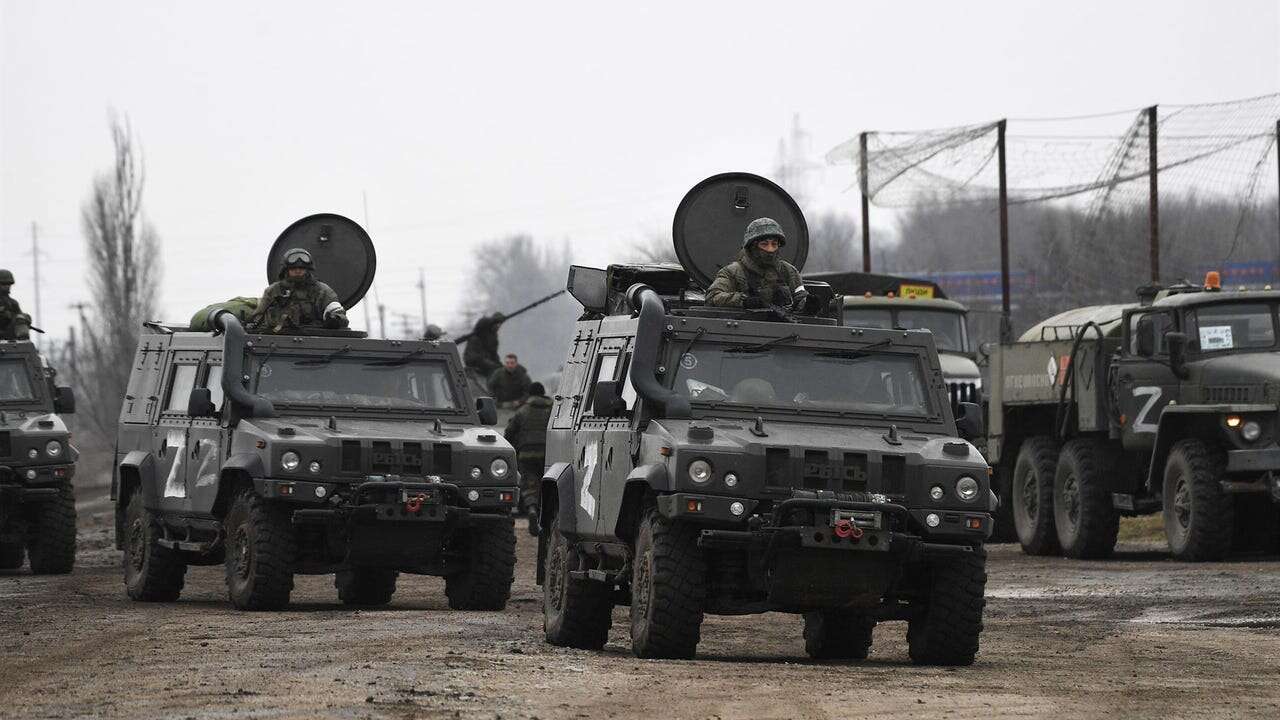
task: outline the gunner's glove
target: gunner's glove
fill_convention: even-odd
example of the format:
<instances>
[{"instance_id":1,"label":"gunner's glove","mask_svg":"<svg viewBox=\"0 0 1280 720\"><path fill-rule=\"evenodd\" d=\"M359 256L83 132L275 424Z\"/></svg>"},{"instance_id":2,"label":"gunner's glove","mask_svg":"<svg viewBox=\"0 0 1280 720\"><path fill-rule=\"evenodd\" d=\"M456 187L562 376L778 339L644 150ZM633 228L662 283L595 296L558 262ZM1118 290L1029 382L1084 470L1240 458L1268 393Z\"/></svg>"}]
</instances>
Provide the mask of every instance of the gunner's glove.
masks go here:
<instances>
[{"instance_id":1,"label":"gunner's glove","mask_svg":"<svg viewBox=\"0 0 1280 720\"><path fill-rule=\"evenodd\" d=\"M325 309L323 319L326 328L335 329L346 328L349 323L345 311L341 303L335 301L330 303Z\"/></svg>"},{"instance_id":2,"label":"gunner's glove","mask_svg":"<svg viewBox=\"0 0 1280 720\"><path fill-rule=\"evenodd\" d=\"M743 300L743 307L746 309L760 309L766 306L762 298L757 295L746 295Z\"/></svg>"}]
</instances>

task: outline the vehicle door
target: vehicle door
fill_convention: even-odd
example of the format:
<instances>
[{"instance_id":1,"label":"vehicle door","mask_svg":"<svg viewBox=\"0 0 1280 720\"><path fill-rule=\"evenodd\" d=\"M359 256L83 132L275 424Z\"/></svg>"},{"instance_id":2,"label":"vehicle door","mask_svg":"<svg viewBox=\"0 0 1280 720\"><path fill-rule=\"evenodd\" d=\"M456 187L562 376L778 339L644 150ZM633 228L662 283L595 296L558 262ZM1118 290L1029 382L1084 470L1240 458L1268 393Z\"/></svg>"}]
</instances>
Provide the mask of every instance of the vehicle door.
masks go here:
<instances>
[{"instance_id":1,"label":"vehicle door","mask_svg":"<svg viewBox=\"0 0 1280 720\"><path fill-rule=\"evenodd\" d=\"M217 415L213 417L192 418L187 443L186 485L189 497L189 510L199 513L211 513L216 499L221 463L223 459L223 429L222 425L223 393L221 382L223 366L221 351L208 352L206 359L199 372L196 387L208 387Z\"/></svg>"},{"instance_id":2,"label":"vehicle door","mask_svg":"<svg viewBox=\"0 0 1280 720\"><path fill-rule=\"evenodd\" d=\"M629 379L630 350L631 338L620 338L616 341L604 340L605 352L617 350L619 359L612 378L601 376L600 380L612 379L622 384L621 397L627 408L621 415L606 420L601 442L600 455L603 471L597 527L599 534L613 538L622 504L627 479L633 468L637 437L634 423L637 407L637 395Z\"/></svg>"},{"instance_id":3,"label":"vehicle door","mask_svg":"<svg viewBox=\"0 0 1280 720\"><path fill-rule=\"evenodd\" d=\"M159 507L164 510L185 511L190 509L187 486L188 444L192 422L186 411L191 391L197 380L204 352L176 350L172 352L153 431L153 454L156 464L156 480L159 485Z\"/></svg>"},{"instance_id":4,"label":"vehicle door","mask_svg":"<svg viewBox=\"0 0 1280 720\"><path fill-rule=\"evenodd\" d=\"M588 376L583 407L579 417L573 440L573 449L575 461L575 494L577 498L576 521L578 532L584 535L596 535L600 522L602 496L606 492L605 477L607 466L611 466L614 459L607 457L602 441L611 419L595 416L592 406L597 381L614 379L620 362L619 338L603 338L597 341Z\"/></svg>"},{"instance_id":5,"label":"vehicle door","mask_svg":"<svg viewBox=\"0 0 1280 720\"><path fill-rule=\"evenodd\" d=\"M1149 309L1128 312L1124 316L1124 339L1120 356L1117 361L1114 397L1118 407L1123 447L1127 450L1151 451L1154 446L1160 415L1169 403L1176 400L1180 381L1170 366L1165 334L1177 329L1175 312L1168 309Z\"/></svg>"}]
</instances>

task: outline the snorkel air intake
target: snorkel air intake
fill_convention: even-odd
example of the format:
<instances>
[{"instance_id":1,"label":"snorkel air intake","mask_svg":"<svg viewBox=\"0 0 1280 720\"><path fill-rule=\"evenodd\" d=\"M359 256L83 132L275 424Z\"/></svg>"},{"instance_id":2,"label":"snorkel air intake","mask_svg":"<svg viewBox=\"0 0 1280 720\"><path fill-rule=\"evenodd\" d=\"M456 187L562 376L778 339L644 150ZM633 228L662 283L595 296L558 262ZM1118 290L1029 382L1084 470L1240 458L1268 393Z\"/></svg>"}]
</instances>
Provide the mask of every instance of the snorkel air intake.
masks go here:
<instances>
[{"instance_id":1,"label":"snorkel air intake","mask_svg":"<svg viewBox=\"0 0 1280 720\"><path fill-rule=\"evenodd\" d=\"M662 406L664 416L673 419L690 417L691 408L687 398L663 386L656 378L659 352L666 313L665 305L657 292L647 285L638 283L627 289L626 296L631 306L639 311L636 341L629 372L629 378L637 393L647 400Z\"/></svg>"},{"instance_id":2,"label":"snorkel air intake","mask_svg":"<svg viewBox=\"0 0 1280 720\"><path fill-rule=\"evenodd\" d=\"M223 361L224 366L221 382L224 395L232 400L235 408L248 417L275 417L274 405L267 399L251 393L244 385L245 369L244 357L246 334L237 317L231 312L223 308L217 308L210 313L209 325L225 334Z\"/></svg>"}]
</instances>

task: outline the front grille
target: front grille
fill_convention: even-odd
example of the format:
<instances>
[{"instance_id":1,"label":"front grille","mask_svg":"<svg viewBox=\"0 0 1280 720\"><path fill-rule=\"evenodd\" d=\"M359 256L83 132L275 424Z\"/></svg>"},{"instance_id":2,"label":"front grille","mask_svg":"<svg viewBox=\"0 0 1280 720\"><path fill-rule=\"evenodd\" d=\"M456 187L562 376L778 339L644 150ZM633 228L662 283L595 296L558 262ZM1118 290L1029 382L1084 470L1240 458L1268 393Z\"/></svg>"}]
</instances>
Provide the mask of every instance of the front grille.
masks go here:
<instances>
[{"instance_id":1,"label":"front grille","mask_svg":"<svg viewBox=\"0 0 1280 720\"><path fill-rule=\"evenodd\" d=\"M843 493L858 492L870 492L888 495L904 495L908 471L905 456L848 452L840 453L809 449L795 456L787 448L765 448L765 492L773 494L789 494L794 489Z\"/></svg>"},{"instance_id":2,"label":"front grille","mask_svg":"<svg viewBox=\"0 0 1280 720\"><path fill-rule=\"evenodd\" d=\"M11 444L11 438L10 433L6 431L7 432L0 432L0 458L6 458L10 457L12 453Z\"/></svg>"},{"instance_id":3,"label":"front grille","mask_svg":"<svg viewBox=\"0 0 1280 720\"><path fill-rule=\"evenodd\" d=\"M906 467L905 458L901 456L885 455L882 459L881 485L880 492L887 495L905 495L905 483Z\"/></svg>"},{"instance_id":4,"label":"front grille","mask_svg":"<svg viewBox=\"0 0 1280 720\"><path fill-rule=\"evenodd\" d=\"M1254 401L1255 387L1245 385L1243 386L1208 386L1204 388L1204 402L1217 404L1234 403L1248 403Z\"/></svg>"},{"instance_id":5,"label":"front grille","mask_svg":"<svg viewBox=\"0 0 1280 720\"><path fill-rule=\"evenodd\" d=\"M980 395L976 383L970 382L947 382L949 397L953 410L957 408L959 402L977 403L981 402Z\"/></svg>"},{"instance_id":6,"label":"front grille","mask_svg":"<svg viewBox=\"0 0 1280 720\"><path fill-rule=\"evenodd\" d=\"M340 467L342 472L347 473L390 475L409 475L414 476L431 474L448 475L452 473L452 446L447 443L434 443L428 453L424 451L423 443L388 441L343 441L341 447Z\"/></svg>"}]
</instances>

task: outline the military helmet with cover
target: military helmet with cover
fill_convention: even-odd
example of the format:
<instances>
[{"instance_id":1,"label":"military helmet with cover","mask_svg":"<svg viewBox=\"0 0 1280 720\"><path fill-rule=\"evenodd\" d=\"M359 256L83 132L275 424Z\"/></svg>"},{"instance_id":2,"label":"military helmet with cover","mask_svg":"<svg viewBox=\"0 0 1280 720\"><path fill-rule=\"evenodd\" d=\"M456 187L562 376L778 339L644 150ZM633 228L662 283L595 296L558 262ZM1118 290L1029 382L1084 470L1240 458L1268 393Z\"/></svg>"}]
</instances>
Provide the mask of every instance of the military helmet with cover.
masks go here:
<instances>
[{"instance_id":1,"label":"military helmet with cover","mask_svg":"<svg viewBox=\"0 0 1280 720\"><path fill-rule=\"evenodd\" d=\"M310 252L304 248L292 248L285 253L279 274L279 278L284 278L287 274L288 270L294 268L301 268L314 273L316 268Z\"/></svg>"},{"instance_id":2,"label":"military helmet with cover","mask_svg":"<svg viewBox=\"0 0 1280 720\"><path fill-rule=\"evenodd\" d=\"M786 244L786 237L780 224L771 218L763 217L751 221L747 226L744 234L743 247L747 248L756 242L768 238L773 238L777 240L780 246Z\"/></svg>"},{"instance_id":3,"label":"military helmet with cover","mask_svg":"<svg viewBox=\"0 0 1280 720\"><path fill-rule=\"evenodd\" d=\"M0 269L0 285L11 285L15 283L14 275L9 269Z\"/></svg>"}]
</instances>

